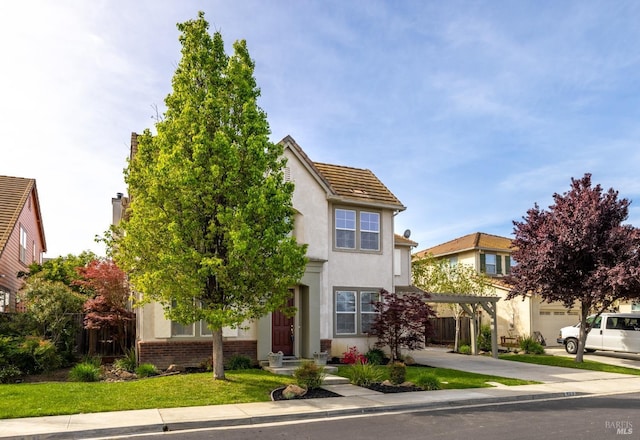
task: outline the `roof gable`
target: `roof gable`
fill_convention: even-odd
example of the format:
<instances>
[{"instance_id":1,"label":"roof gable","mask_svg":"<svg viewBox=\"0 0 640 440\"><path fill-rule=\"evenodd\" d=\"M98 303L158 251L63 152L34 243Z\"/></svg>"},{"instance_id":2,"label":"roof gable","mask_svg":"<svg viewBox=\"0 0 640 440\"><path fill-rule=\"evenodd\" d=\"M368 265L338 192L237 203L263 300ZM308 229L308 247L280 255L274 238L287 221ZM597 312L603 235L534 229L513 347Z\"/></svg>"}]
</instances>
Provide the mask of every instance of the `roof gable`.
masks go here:
<instances>
[{"instance_id":1,"label":"roof gable","mask_svg":"<svg viewBox=\"0 0 640 440\"><path fill-rule=\"evenodd\" d=\"M35 179L5 176L0 176L0 253L2 253L11 234L32 190L35 190Z\"/></svg>"},{"instance_id":2,"label":"roof gable","mask_svg":"<svg viewBox=\"0 0 640 440\"><path fill-rule=\"evenodd\" d=\"M488 250L508 252L512 251L511 244L512 240L508 238L490 234L476 232L452 240L424 250L417 252L415 256L420 257L429 254L438 257L471 250Z\"/></svg>"},{"instance_id":3,"label":"roof gable","mask_svg":"<svg viewBox=\"0 0 640 440\"><path fill-rule=\"evenodd\" d=\"M404 237L403 235L395 234L394 235L394 244L397 246L403 246L414 247L418 245L418 243L414 241Z\"/></svg>"},{"instance_id":4,"label":"roof gable","mask_svg":"<svg viewBox=\"0 0 640 440\"><path fill-rule=\"evenodd\" d=\"M339 201L364 205L373 205L401 211L407 208L399 200L370 170L330 164L312 162L291 136L287 136L281 142L285 148L289 148L315 177L327 193L328 198Z\"/></svg>"}]
</instances>

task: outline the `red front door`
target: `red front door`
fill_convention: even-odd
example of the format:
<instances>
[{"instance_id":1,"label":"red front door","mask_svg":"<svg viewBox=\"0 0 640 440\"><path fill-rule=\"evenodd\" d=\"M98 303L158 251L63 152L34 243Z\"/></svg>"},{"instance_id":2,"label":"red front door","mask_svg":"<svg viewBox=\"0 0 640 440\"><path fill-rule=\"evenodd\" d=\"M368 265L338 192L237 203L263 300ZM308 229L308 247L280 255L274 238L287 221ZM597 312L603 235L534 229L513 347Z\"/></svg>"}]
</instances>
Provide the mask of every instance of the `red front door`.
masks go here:
<instances>
[{"instance_id":1,"label":"red front door","mask_svg":"<svg viewBox=\"0 0 640 440\"><path fill-rule=\"evenodd\" d=\"M289 356L293 356L294 326L294 317L288 317L283 313L279 311L272 312L272 352L276 353L280 351L285 355ZM293 307L294 303L293 290L290 290L291 296L287 304L288 307Z\"/></svg>"}]
</instances>

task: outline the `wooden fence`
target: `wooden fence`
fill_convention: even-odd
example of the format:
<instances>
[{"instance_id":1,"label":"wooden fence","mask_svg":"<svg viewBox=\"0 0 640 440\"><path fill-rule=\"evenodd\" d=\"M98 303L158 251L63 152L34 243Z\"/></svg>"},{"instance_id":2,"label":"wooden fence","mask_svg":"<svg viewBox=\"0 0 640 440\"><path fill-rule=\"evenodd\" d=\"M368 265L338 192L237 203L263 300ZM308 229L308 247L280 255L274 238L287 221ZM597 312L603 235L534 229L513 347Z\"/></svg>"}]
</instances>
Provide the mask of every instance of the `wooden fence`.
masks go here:
<instances>
[{"instance_id":1,"label":"wooden fence","mask_svg":"<svg viewBox=\"0 0 640 440\"><path fill-rule=\"evenodd\" d=\"M436 317L429 320L432 326L433 332L432 336L428 338L428 342L439 344L453 344L455 339L455 319L452 317ZM464 317L460 319L460 344L470 344L470 317Z\"/></svg>"},{"instance_id":2,"label":"wooden fence","mask_svg":"<svg viewBox=\"0 0 640 440\"><path fill-rule=\"evenodd\" d=\"M74 318L80 330L76 334L76 349L79 354L86 355L98 355L102 357L118 357L124 355L125 351L135 346L136 332L136 322L135 318L129 321L125 322L124 329L123 351L121 345L116 339L111 329L105 328L98 330L93 330L85 329L83 325L84 314L76 314Z\"/></svg>"},{"instance_id":3,"label":"wooden fence","mask_svg":"<svg viewBox=\"0 0 640 440\"><path fill-rule=\"evenodd\" d=\"M75 325L73 326L74 332L75 346L74 351L79 355L98 355L102 357L118 357L124 355L125 351L135 346L136 334L136 324L135 317L131 320L126 322L123 330L124 334L123 349L112 333L111 329L91 330L85 329L83 325L84 314L72 314L71 318ZM5 331L15 334L21 334L24 329L20 330L21 328L19 318L24 314L17 312L0 312L0 336Z\"/></svg>"}]
</instances>

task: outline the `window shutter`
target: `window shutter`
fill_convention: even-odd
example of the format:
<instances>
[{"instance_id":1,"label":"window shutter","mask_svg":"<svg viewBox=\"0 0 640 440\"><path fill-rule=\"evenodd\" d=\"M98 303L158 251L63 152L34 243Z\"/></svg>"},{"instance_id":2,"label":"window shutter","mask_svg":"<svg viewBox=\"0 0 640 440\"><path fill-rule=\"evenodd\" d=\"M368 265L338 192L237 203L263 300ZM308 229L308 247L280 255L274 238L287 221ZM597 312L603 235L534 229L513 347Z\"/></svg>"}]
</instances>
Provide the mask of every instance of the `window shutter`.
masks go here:
<instances>
[{"instance_id":1,"label":"window shutter","mask_svg":"<svg viewBox=\"0 0 640 440\"><path fill-rule=\"evenodd\" d=\"M502 273L502 256L500 255L496 255L496 273L497 275L501 275Z\"/></svg>"},{"instance_id":2,"label":"window shutter","mask_svg":"<svg viewBox=\"0 0 640 440\"><path fill-rule=\"evenodd\" d=\"M511 272L511 263L510 256L505 256L505 272L506 274L510 274Z\"/></svg>"},{"instance_id":3,"label":"window shutter","mask_svg":"<svg viewBox=\"0 0 640 440\"><path fill-rule=\"evenodd\" d=\"M480 253L480 272L482 273L486 273L486 258L485 254Z\"/></svg>"}]
</instances>

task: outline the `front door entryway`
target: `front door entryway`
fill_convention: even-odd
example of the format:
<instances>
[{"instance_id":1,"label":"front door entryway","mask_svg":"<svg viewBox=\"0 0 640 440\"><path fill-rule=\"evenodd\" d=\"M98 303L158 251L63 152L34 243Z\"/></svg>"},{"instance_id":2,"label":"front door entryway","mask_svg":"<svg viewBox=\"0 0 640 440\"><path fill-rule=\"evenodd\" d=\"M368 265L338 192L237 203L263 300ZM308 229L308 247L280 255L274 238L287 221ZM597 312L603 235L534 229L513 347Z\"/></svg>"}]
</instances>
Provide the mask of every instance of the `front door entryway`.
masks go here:
<instances>
[{"instance_id":1,"label":"front door entryway","mask_svg":"<svg viewBox=\"0 0 640 440\"><path fill-rule=\"evenodd\" d=\"M272 352L277 353L281 351L285 356L294 356L294 330L295 316L288 317L280 311L276 311L272 313ZM287 307L294 307L294 291L290 289L290 297L287 303Z\"/></svg>"}]
</instances>

